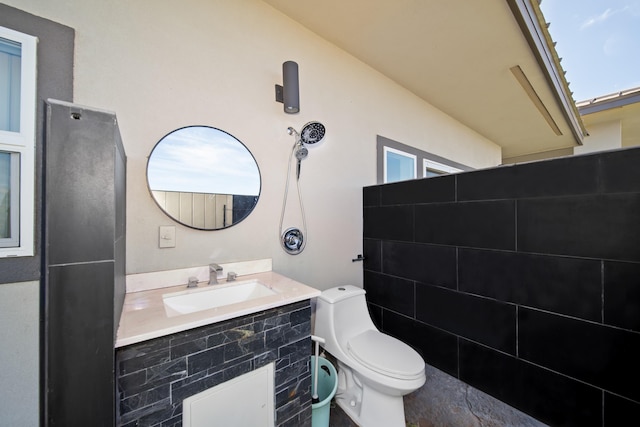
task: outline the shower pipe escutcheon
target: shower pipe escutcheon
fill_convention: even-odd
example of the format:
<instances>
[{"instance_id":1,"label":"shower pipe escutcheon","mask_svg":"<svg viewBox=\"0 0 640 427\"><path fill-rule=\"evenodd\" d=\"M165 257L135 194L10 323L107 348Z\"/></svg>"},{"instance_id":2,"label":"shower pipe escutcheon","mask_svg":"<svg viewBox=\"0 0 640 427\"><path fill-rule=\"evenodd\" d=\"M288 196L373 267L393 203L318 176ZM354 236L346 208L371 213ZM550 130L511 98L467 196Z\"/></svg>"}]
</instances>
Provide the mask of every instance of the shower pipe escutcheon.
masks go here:
<instances>
[{"instance_id":1,"label":"shower pipe escutcheon","mask_svg":"<svg viewBox=\"0 0 640 427\"><path fill-rule=\"evenodd\" d=\"M299 254L304 249L305 243L304 236L301 230L293 227L288 229L282 234L281 243L283 248L286 252L290 254L295 255Z\"/></svg>"}]
</instances>

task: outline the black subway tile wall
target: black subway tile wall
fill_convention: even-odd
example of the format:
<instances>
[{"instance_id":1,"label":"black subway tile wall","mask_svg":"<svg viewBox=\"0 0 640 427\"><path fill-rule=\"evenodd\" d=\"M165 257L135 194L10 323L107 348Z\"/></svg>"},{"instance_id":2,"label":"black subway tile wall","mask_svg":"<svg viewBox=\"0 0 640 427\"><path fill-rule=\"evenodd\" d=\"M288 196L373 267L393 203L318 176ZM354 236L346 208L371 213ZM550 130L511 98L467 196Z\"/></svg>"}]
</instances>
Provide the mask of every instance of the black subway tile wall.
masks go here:
<instances>
[{"instance_id":1,"label":"black subway tile wall","mask_svg":"<svg viewBox=\"0 0 640 427\"><path fill-rule=\"evenodd\" d=\"M411 317L415 317L414 305L415 293L415 283L414 281L392 276L387 276L374 272L366 271L363 273L367 276L368 292L368 302L383 306L393 311L404 314Z\"/></svg>"},{"instance_id":2,"label":"black subway tile wall","mask_svg":"<svg viewBox=\"0 0 640 427\"><path fill-rule=\"evenodd\" d=\"M480 345L461 339L460 346L460 379L474 387L480 389L552 426L575 426L594 427L602 425L602 390L592 386L530 363L524 359L510 356Z\"/></svg>"},{"instance_id":3,"label":"black subway tile wall","mask_svg":"<svg viewBox=\"0 0 640 427\"><path fill-rule=\"evenodd\" d=\"M459 249L459 291L481 295L503 301L569 315L587 320L600 321L602 317L602 287L600 273L602 266L599 260L537 255L513 252L505 252L471 249ZM580 299L574 299L574 295L581 295Z\"/></svg>"},{"instance_id":4,"label":"black subway tile wall","mask_svg":"<svg viewBox=\"0 0 640 427\"><path fill-rule=\"evenodd\" d=\"M559 159L552 162L537 162L519 165L476 171L470 174L461 174L457 176L457 200L461 201L476 200L513 199L536 197L547 197L595 193L597 189L598 181L598 161L595 157L585 156L580 158L573 158ZM567 174L567 168L571 169L572 173Z\"/></svg>"},{"instance_id":5,"label":"black subway tile wall","mask_svg":"<svg viewBox=\"0 0 640 427\"><path fill-rule=\"evenodd\" d=\"M603 191L612 193L619 192L637 192L640 185L640 167L629 168L629 164L640 165L640 150L621 150L607 153L602 155L600 160L602 170L600 174L600 180Z\"/></svg>"},{"instance_id":6,"label":"black subway tile wall","mask_svg":"<svg viewBox=\"0 0 640 427\"><path fill-rule=\"evenodd\" d=\"M569 197L526 199L518 200L518 249L524 252L540 253L620 260L640 261L640 222L638 217L631 214L640 212L640 193L616 193Z\"/></svg>"},{"instance_id":7,"label":"black subway tile wall","mask_svg":"<svg viewBox=\"0 0 640 427\"><path fill-rule=\"evenodd\" d=\"M414 205L415 213L415 240L419 242L474 247L478 246L499 249L515 249L515 203L511 201L491 201L439 203Z\"/></svg>"},{"instance_id":8,"label":"black subway tile wall","mask_svg":"<svg viewBox=\"0 0 640 427\"><path fill-rule=\"evenodd\" d=\"M415 322L411 318L384 309L384 324L381 329L389 331L395 331L394 335L415 348L430 364L447 373L454 376L458 376L457 365L457 355L458 341L455 336L440 329L433 327L421 322ZM372 307L378 307L373 304Z\"/></svg>"},{"instance_id":9,"label":"black subway tile wall","mask_svg":"<svg viewBox=\"0 0 640 427\"><path fill-rule=\"evenodd\" d=\"M139 426L177 427L182 425L182 401L186 398L273 362L275 366L275 425L280 427L291 426L311 426L311 416L310 330L311 309L309 300L301 302L134 344L116 349L116 372L119 401L117 425L122 427Z\"/></svg>"},{"instance_id":10,"label":"black subway tile wall","mask_svg":"<svg viewBox=\"0 0 640 427\"><path fill-rule=\"evenodd\" d=\"M452 175L438 180L414 180L390 184L380 187L380 205L386 205L409 204L443 202L450 202L455 200L455 179Z\"/></svg>"},{"instance_id":11,"label":"black subway tile wall","mask_svg":"<svg viewBox=\"0 0 640 427\"><path fill-rule=\"evenodd\" d=\"M640 331L640 264L636 263L614 262L604 261L604 318L606 323L610 325L633 330Z\"/></svg>"},{"instance_id":12,"label":"black subway tile wall","mask_svg":"<svg viewBox=\"0 0 640 427\"><path fill-rule=\"evenodd\" d=\"M382 272L388 275L397 276L429 284L455 288L456 284L456 253L455 248L435 245L429 245L417 243L408 243L385 241L382 245Z\"/></svg>"},{"instance_id":13,"label":"black subway tile wall","mask_svg":"<svg viewBox=\"0 0 640 427\"><path fill-rule=\"evenodd\" d=\"M369 217L364 219L364 226L365 234L381 239L400 240L409 241L413 240L413 209L409 206L393 206L391 207L375 207L369 208Z\"/></svg>"},{"instance_id":14,"label":"black subway tile wall","mask_svg":"<svg viewBox=\"0 0 640 427\"><path fill-rule=\"evenodd\" d=\"M364 189L364 284L371 313L380 329L412 345L430 364L548 424L556 426L616 426L640 413L640 395L634 381L640 377L640 180L640 148L620 150L369 187Z\"/></svg>"},{"instance_id":15,"label":"black subway tile wall","mask_svg":"<svg viewBox=\"0 0 640 427\"><path fill-rule=\"evenodd\" d=\"M508 353L515 354L515 319L516 311L514 306L496 300L479 297L447 289L419 283L417 287L415 302L417 310L416 319L422 322L490 346Z\"/></svg>"},{"instance_id":16,"label":"black subway tile wall","mask_svg":"<svg viewBox=\"0 0 640 427\"><path fill-rule=\"evenodd\" d=\"M585 382L615 393L640 401L640 390L634 382L626 380L634 371L639 372L635 366L640 358L640 334L633 332L545 312L523 308L519 310L519 353L520 357Z\"/></svg>"}]
</instances>

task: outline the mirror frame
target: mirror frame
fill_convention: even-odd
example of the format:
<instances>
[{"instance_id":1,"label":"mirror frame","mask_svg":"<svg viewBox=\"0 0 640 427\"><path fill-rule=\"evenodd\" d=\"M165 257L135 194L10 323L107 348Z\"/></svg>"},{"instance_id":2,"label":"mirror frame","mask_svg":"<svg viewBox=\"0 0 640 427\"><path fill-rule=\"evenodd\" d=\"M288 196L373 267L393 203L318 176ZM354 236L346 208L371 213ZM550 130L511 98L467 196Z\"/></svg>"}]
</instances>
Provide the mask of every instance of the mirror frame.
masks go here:
<instances>
[{"instance_id":1,"label":"mirror frame","mask_svg":"<svg viewBox=\"0 0 640 427\"><path fill-rule=\"evenodd\" d=\"M260 168L254 155L243 142L230 133L216 127L207 125L188 125L173 130L167 133L155 143L147 159L146 171L145 176L148 191L153 201L164 214L172 220L186 227L197 230L206 231L214 231L227 229L240 223L246 219L255 209L259 201L262 191L262 180ZM181 221L166 211L154 195L149 180L149 165L153 154L156 148L169 136L175 133L190 128L205 128L221 132L236 141L250 155L254 162L256 168L259 188L256 197L255 202L249 211L240 219L225 227L213 228L202 228Z\"/></svg>"}]
</instances>

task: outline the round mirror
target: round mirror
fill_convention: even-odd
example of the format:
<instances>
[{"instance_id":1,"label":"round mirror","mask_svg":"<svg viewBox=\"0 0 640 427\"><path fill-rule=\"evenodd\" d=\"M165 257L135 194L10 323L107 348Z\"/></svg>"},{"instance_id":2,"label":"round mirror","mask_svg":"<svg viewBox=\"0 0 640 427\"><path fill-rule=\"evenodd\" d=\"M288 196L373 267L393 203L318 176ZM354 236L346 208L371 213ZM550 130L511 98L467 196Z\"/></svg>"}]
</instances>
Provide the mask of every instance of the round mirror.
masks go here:
<instances>
[{"instance_id":1,"label":"round mirror","mask_svg":"<svg viewBox=\"0 0 640 427\"><path fill-rule=\"evenodd\" d=\"M169 217L188 227L203 230L215 230L229 227L238 223L248 216L257 204L261 187L260 173L254 157L242 142L224 131L209 126L188 126L171 132L165 136L156 144L149 157L147 167L147 180L150 191L156 203Z\"/></svg>"}]
</instances>

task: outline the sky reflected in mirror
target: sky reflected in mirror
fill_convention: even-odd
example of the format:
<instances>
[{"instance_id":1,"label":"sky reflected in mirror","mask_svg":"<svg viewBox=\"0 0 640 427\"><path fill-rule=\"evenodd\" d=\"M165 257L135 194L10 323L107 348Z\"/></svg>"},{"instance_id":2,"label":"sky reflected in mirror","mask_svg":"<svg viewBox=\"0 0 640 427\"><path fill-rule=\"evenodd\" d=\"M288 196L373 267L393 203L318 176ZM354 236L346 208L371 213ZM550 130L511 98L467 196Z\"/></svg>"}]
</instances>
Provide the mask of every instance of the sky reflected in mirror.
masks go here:
<instances>
[{"instance_id":1,"label":"sky reflected in mirror","mask_svg":"<svg viewBox=\"0 0 640 427\"><path fill-rule=\"evenodd\" d=\"M238 140L225 132L215 128L203 126L192 126L179 129L165 136L154 148L149 159L147 173L150 190L219 194L250 195L257 196L260 192L260 175L255 159L245 146Z\"/></svg>"}]
</instances>

